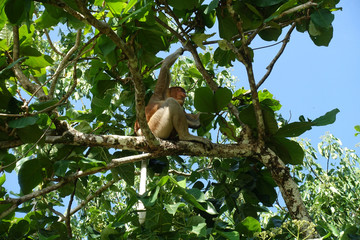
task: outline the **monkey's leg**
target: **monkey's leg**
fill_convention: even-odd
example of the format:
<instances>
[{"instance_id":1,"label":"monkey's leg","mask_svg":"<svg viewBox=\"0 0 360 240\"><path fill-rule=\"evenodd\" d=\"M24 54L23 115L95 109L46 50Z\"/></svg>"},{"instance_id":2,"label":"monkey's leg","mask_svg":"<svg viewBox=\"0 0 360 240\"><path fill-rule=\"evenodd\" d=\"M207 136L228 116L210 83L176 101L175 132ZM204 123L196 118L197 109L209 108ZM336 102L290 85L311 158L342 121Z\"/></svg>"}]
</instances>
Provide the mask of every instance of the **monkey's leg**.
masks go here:
<instances>
[{"instance_id":1,"label":"monkey's leg","mask_svg":"<svg viewBox=\"0 0 360 240\"><path fill-rule=\"evenodd\" d=\"M171 116L172 126L174 127L178 134L180 140L190 141L194 141L203 143L207 148L212 148L211 141L207 139L202 137L196 136L190 134L188 128L189 128L188 121L186 114L183 109L180 105L176 100L172 98L168 98L166 101L166 106L169 110L170 116Z\"/></svg>"}]
</instances>

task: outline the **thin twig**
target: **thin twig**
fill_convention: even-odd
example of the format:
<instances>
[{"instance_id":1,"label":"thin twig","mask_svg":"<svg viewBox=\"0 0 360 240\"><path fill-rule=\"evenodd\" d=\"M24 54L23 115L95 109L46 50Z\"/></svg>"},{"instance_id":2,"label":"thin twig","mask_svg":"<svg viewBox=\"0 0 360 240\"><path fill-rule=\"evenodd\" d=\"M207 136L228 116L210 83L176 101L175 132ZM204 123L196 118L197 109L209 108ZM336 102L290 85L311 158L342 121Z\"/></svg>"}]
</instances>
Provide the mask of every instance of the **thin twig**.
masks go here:
<instances>
[{"instance_id":1,"label":"thin twig","mask_svg":"<svg viewBox=\"0 0 360 240\"><path fill-rule=\"evenodd\" d=\"M283 44L282 45L280 49L274 58L271 62L267 67L267 71L260 81L257 83L256 88L257 89L263 84L270 74L275 64L280 57L284 51L287 45L287 44L290 40L291 33L292 33L295 28L296 24L294 23L293 23L285 37L282 41Z\"/></svg>"},{"instance_id":2,"label":"thin twig","mask_svg":"<svg viewBox=\"0 0 360 240\"><path fill-rule=\"evenodd\" d=\"M52 98L54 94L56 85L60 74L65 68L68 61L73 54L79 47L81 42L82 31L80 28L77 32L75 44L67 53L62 60L59 65L51 79L52 81L51 86L49 92L49 97Z\"/></svg>"},{"instance_id":3,"label":"thin twig","mask_svg":"<svg viewBox=\"0 0 360 240\"><path fill-rule=\"evenodd\" d=\"M71 194L67 210L67 213L65 217L65 222L68 233L68 236L71 240L72 236L72 232L70 218L71 220L71 213L70 215L71 208L74 198L76 190L76 187L78 179L75 179L74 184L74 188L72 194Z\"/></svg>"},{"instance_id":4,"label":"thin twig","mask_svg":"<svg viewBox=\"0 0 360 240\"><path fill-rule=\"evenodd\" d=\"M66 54L62 53L58 50L57 49L53 44L49 34L47 30L48 29L44 29L44 33L45 33L47 39L50 46L56 54L63 56Z\"/></svg>"},{"instance_id":5,"label":"thin twig","mask_svg":"<svg viewBox=\"0 0 360 240\"><path fill-rule=\"evenodd\" d=\"M98 196L103 192L113 185L114 183L118 181L118 179L113 179L101 187L96 191L92 194L88 195L85 200L84 200L78 205L70 211L71 212L67 214L69 215L73 215L74 214L87 204L89 202L93 199ZM65 220L65 218L62 218L58 220L61 221Z\"/></svg>"}]
</instances>

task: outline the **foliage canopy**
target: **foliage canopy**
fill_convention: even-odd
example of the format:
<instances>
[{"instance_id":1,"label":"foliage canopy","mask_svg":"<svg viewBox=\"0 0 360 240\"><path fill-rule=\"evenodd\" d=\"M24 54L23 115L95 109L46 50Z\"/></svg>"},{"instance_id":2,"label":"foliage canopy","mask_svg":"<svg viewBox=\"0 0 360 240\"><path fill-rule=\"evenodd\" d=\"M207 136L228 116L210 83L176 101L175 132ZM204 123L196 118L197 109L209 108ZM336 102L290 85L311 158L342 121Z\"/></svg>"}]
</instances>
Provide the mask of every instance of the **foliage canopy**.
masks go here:
<instances>
[{"instance_id":1,"label":"foliage canopy","mask_svg":"<svg viewBox=\"0 0 360 240\"><path fill-rule=\"evenodd\" d=\"M280 119L276 113L282 106L267 90L258 91L286 47L293 31L307 33L316 46L328 46L333 34L332 24L339 0L239 0L235 1L169 0L150 1L142 0L8 0L0 2L0 160L2 172L16 173L21 191L14 194L3 186L0 193L0 237L11 239L27 238L38 239L100 238L105 239L171 238L230 239L249 238L266 227L260 224L260 215L274 205L277 198L276 186L280 189L287 206L290 218L305 221L304 229L309 228L311 219L287 166L301 166L305 153L300 144L289 138L298 136L314 127L333 123L339 110L334 109L314 120L300 117L298 122L289 123ZM186 110L201 112L202 127L196 133L212 139L216 144L207 152L201 144L155 139L145 122L144 107L156 83L156 72L162 60L158 54L181 44L192 56L180 58L171 71L175 82L186 89L190 96L185 105ZM262 79L255 80L252 64L255 53L251 44L257 35L265 42L278 40L284 34L281 46ZM244 64L251 90L237 86L228 69L235 63ZM149 160L148 191L142 196L137 194L139 161ZM147 218L144 225L139 225L136 207L139 200L147 207ZM137 118L145 137L133 137L133 126ZM305 230L307 236L319 236L316 232ZM7 181L4 173L0 179L1 186ZM65 213L59 213L59 207L65 207ZM325 235L330 230L322 225ZM55 31L59 41L53 41Z\"/></svg>"}]
</instances>

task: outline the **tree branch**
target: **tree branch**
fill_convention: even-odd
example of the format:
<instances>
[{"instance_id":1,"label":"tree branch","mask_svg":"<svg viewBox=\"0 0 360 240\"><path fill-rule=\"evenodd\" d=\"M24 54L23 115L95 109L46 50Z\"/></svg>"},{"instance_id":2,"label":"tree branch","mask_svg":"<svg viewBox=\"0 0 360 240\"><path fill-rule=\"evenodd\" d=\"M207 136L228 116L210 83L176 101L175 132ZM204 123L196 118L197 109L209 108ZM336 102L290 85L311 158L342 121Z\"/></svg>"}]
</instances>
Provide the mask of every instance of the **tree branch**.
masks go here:
<instances>
[{"instance_id":1,"label":"tree branch","mask_svg":"<svg viewBox=\"0 0 360 240\"><path fill-rule=\"evenodd\" d=\"M78 205L70 211L69 216L73 215L74 214L87 204L89 202L93 199L98 196L103 192L106 190L116 182L119 180L117 179L113 179L101 187L96 191L92 194L88 195L85 200L84 200ZM60 221L64 221L65 219L66 218L62 217L58 220Z\"/></svg>"},{"instance_id":2,"label":"tree branch","mask_svg":"<svg viewBox=\"0 0 360 240\"><path fill-rule=\"evenodd\" d=\"M313 2L312 0L303 4L290 9L285 11L278 16L273 19L276 20L277 20L285 16L296 12L299 11L312 7L314 7L318 6L318 4Z\"/></svg>"},{"instance_id":3,"label":"tree branch","mask_svg":"<svg viewBox=\"0 0 360 240\"><path fill-rule=\"evenodd\" d=\"M275 64L280 57L284 51L287 45L287 44L290 40L291 33L292 33L295 28L296 24L294 23L293 23L286 35L284 39L282 41L283 43L280 49L277 54L268 66L266 67L267 71L266 73L258 83L257 82L256 89L257 89L262 85L269 76Z\"/></svg>"},{"instance_id":4,"label":"tree branch","mask_svg":"<svg viewBox=\"0 0 360 240\"><path fill-rule=\"evenodd\" d=\"M38 90L39 87L35 84L30 81L22 71L22 70L19 63L16 63L13 68L13 69L15 76L20 83L21 85L24 89L32 94L36 95L39 99L44 99L47 97L46 96L43 90L41 89ZM20 56L20 48L19 33L19 29L17 25L13 25L13 39L14 43L13 48L13 62L15 62Z\"/></svg>"},{"instance_id":5,"label":"tree branch","mask_svg":"<svg viewBox=\"0 0 360 240\"><path fill-rule=\"evenodd\" d=\"M67 53L63 58L56 70L54 74L51 79L52 82L51 85L49 92L49 98L53 98L53 97L58 79L61 73L66 67L70 58L74 53L80 46L81 42L82 31L80 28L77 32L75 44Z\"/></svg>"},{"instance_id":6,"label":"tree branch","mask_svg":"<svg viewBox=\"0 0 360 240\"><path fill-rule=\"evenodd\" d=\"M57 54L61 56L64 56L64 53L62 53L54 46L49 34L47 30L48 29L44 29L44 32L50 46L53 51Z\"/></svg>"}]
</instances>

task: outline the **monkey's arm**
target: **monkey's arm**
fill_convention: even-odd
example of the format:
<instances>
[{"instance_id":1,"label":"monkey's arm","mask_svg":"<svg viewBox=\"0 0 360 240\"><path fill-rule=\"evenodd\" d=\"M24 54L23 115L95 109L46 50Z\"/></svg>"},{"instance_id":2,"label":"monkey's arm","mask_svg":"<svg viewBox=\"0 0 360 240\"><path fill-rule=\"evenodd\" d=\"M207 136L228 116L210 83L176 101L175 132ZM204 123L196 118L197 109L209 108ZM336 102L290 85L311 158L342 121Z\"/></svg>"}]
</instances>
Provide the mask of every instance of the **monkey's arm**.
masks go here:
<instances>
[{"instance_id":1,"label":"monkey's arm","mask_svg":"<svg viewBox=\"0 0 360 240\"><path fill-rule=\"evenodd\" d=\"M159 75L154 92L153 96L155 101L156 100L164 100L166 97L166 92L168 89L170 84L171 78L170 69L180 55L182 55L184 51L183 48L180 48L164 59L162 64L161 67Z\"/></svg>"},{"instance_id":2,"label":"monkey's arm","mask_svg":"<svg viewBox=\"0 0 360 240\"><path fill-rule=\"evenodd\" d=\"M200 113L194 114L189 114L185 112L186 120L187 118L188 127L193 129L197 129L200 128L201 124L199 119Z\"/></svg>"}]
</instances>

